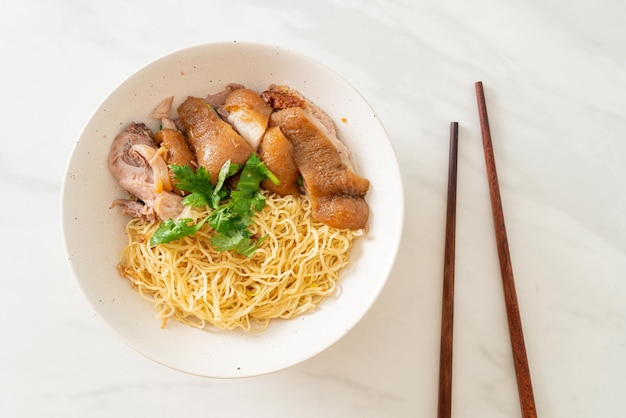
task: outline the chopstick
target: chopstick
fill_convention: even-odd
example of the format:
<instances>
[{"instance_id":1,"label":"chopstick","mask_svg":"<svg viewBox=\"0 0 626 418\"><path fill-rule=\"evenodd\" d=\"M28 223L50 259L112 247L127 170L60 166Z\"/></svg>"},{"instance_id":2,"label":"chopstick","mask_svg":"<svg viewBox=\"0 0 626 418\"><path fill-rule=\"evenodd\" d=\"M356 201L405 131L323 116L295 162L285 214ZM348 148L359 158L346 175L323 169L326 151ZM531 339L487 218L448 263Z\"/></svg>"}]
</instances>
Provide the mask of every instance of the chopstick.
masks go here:
<instances>
[{"instance_id":1,"label":"chopstick","mask_svg":"<svg viewBox=\"0 0 626 418\"><path fill-rule=\"evenodd\" d=\"M456 201L458 146L458 122L450 122L450 142L446 223L443 280L442 314L441 329L439 384L438 411L438 418L451 418L452 368L453 338L454 288L455 258Z\"/></svg>"},{"instance_id":2,"label":"chopstick","mask_svg":"<svg viewBox=\"0 0 626 418\"><path fill-rule=\"evenodd\" d=\"M522 418L536 418L536 411L525 345L510 256L500 193L492 144L485 97L482 82L478 81L475 85L487 172L498 252L506 307L510 338L512 347Z\"/></svg>"}]
</instances>

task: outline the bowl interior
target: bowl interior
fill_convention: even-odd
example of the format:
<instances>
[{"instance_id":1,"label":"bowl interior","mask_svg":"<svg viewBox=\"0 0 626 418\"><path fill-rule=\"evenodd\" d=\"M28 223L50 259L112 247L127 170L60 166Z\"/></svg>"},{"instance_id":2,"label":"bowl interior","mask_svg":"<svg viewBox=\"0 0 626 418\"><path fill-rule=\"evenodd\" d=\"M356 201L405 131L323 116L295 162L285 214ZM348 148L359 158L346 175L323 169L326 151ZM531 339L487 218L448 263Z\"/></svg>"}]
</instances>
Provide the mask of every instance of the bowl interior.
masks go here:
<instances>
[{"instance_id":1,"label":"bowl interior","mask_svg":"<svg viewBox=\"0 0 626 418\"><path fill-rule=\"evenodd\" d=\"M79 286L95 310L123 341L145 356L172 368L194 374L213 377L239 377L263 374L288 367L313 356L331 345L348 332L367 311L378 295L388 277L398 249L403 224L403 193L399 170L391 144L376 114L361 96L346 81L323 65L300 54L277 47L234 42L202 45L178 51L149 64L124 82L106 98L86 125L71 155L63 185L62 218L67 255ZM164 97L175 95L174 107L190 95L202 97L220 90L229 82L238 82L261 92L273 83L293 86L323 108L334 119L340 137L350 148L359 173L371 181L371 189L367 197L371 210L371 225L367 234L358 241L351 256L352 264L343 272L340 294L324 301L315 312L289 321L275 320L265 332L256 334L238 331L198 330L170 320L163 330L151 304L142 299L116 271L119 254L125 243L124 226L128 219L109 207L113 199L125 196L106 166L108 153L113 138L132 121L145 122L152 129L158 129L158 122L150 118L151 112Z\"/></svg>"}]
</instances>

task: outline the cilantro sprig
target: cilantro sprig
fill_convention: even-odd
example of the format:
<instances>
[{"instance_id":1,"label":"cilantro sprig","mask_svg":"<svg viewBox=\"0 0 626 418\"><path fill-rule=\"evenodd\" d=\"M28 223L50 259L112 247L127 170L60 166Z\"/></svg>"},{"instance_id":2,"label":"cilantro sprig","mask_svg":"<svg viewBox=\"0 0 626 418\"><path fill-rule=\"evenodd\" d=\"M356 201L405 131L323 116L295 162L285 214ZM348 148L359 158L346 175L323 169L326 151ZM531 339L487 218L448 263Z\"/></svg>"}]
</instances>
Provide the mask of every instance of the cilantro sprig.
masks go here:
<instances>
[{"instance_id":1,"label":"cilantro sprig","mask_svg":"<svg viewBox=\"0 0 626 418\"><path fill-rule=\"evenodd\" d=\"M176 221L170 218L170 219L162 223L152 236L149 243L153 246L160 244L168 243L196 233L208 219L208 217L193 225L194 220L190 218L183 218Z\"/></svg>"},{"instance_id":2,"label":"cilantro sprig","mask_svg":"<svg viewBox=\"0 0 626 418\"><path fill-rule=\"evenodd\" d=\"M161 224L150 240L151 246L167 243L196 233L206 221L216 232L210 239L211 244L219 251L232 250L249 258L266 237L254 238L249 228L253 223L254 213L262 210L265 205L265 199L260 190L261 182L268 179L275 184L279 183L278 179L265 165L256 154L252 154L241 170L241 166L227 161L219 172L216 184L212 185L210 181L210 173L203 167L199 167L195 173L187 166L170 165L174 175L174 182L177 188L190 193L183 200L183 205L194 207L209 207L213 209L207 217L194 224L192 219L186 218L175 221L171 219ZM226 179L242 170L235 190L225 189Z\"/></svg>"}]
</instances>

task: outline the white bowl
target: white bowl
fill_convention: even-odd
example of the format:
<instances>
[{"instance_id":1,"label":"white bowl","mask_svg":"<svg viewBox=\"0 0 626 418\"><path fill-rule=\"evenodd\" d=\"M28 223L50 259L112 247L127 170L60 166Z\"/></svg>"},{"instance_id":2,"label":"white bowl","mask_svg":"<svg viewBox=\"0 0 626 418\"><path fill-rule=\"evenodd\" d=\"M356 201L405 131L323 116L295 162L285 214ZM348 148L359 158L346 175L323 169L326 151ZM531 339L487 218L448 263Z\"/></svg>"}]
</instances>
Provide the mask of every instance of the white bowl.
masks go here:
<instances>
[{"instance_id":1,"label":"white bowl","mask_svg":"<svg viewBox=\"0 0 626 418\"><path fill-rule=\"evenodd\" d=\"M172 53L148 65L126 80L107 97L91 118L75 145L64 180L62 202L62 219L68 259L80 288L97 313L121 339L138 352L159 363L181 371L202 376L226 378L258 375L276 371L299 363L326 349L349 332L368 310L384 286L396 257L403 226L403 192L398 165L388 137L376 114L359 93L342 78L321 64L300 54L279 47L233 42L201 45ZM131 121L149 122L151 112L164 97L174 95L181 101L189 95L201 97L220 90L231 81L261 91L273 83L294 87L323 108L335 120L339 136L350 148L359 173L371 181L371 188L367 196L371 211L371 225L367 234L358 241L351 256L352 264L342 274L341 290L338 295L328 298L313 312L292 320L275 320L265 332L200 330L172 321L162 330L153 306L130 287L128 280L120 278L116 269L121 249L125 244L124 226L128 219L109 206L122 192L108 169L107 158L112 139Z\"/></svg>"}]
</instances>

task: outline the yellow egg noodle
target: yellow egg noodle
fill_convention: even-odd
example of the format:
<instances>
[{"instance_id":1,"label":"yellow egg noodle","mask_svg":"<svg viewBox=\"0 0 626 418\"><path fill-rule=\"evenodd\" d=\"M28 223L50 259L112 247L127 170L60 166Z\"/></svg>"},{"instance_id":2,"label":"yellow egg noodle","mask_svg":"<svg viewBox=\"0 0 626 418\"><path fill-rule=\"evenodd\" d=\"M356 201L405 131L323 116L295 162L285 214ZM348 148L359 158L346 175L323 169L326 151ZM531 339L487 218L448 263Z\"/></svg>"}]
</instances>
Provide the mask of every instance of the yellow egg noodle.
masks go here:
<instances>
[{"instance_id":1,"label":"yellow egg noodle","mask_svg":"<svg viewBox=\"0 0 626 418\"><path fill-rule=\"evenodd\" d=\"M195 234L170 243L151 246L148 240L161 222L148 222L134 217L127 225L128 244L122 252L118 269L123 277L128 278L139 293L154 304L163 327L170 318L201 329L209 325L222 329L240 329L257 332L265 330L273 318L289 319L313 310L324 298L335 293L340 280L339 271L347 265L354 240L363 234L363 230L335 229L312 219L310 202L303 196L280 196L263 190L266 201L265 209L255 215L255 223L251 228L257 238L267 235L251 258L228 251L217 252L210 245L211 228L207 223ZM194 214L199 218L207 216L208 212Z\"/></svg>"}]
</instances>

